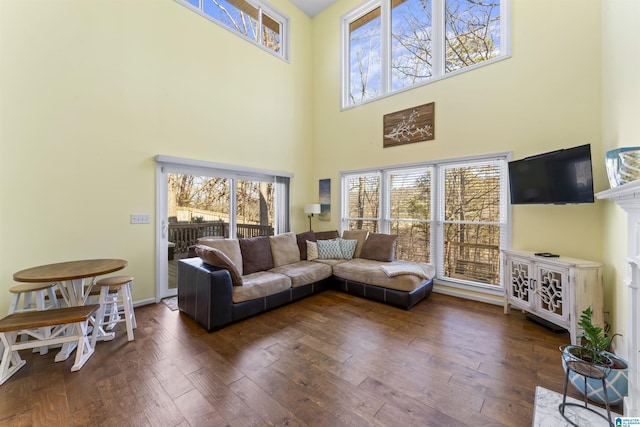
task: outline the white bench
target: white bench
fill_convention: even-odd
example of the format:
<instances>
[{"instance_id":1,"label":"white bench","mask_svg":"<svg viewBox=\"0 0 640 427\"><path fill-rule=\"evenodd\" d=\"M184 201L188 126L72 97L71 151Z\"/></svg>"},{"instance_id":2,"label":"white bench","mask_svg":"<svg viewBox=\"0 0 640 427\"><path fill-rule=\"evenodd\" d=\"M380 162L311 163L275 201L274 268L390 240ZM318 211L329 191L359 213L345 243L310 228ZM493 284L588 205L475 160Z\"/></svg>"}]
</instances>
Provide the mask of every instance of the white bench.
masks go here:
<instances>
[{"instance_id":1,"label":"white bench","mask_svg":"<svg viewBox=\"0 0 640 427\"><path fill-rule=\"evenodd\" d=\"M41 311L22 312L11 314L0 320L0 340L4 347L2 359L0 363L0 386L27 363L19 356L19 350L36 348L69 342L77 343L76 356L71 371L78 371L93 354L94 349L91 345L91 341L87 335L87 325L89 317L98 310L99 305L87 305ZM17 336L26 335L28 339L17 342ZM40 328L50 328L50 333L44 334Z\"/></svg>"}]
</instances>

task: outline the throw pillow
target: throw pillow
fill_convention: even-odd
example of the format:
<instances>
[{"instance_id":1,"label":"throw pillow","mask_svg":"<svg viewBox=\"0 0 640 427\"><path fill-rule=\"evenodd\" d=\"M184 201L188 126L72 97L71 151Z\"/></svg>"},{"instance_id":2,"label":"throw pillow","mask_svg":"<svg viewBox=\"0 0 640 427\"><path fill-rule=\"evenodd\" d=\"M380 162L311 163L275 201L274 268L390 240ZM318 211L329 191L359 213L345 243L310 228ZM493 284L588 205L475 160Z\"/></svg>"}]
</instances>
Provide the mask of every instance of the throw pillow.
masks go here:
<instances>
[{"instance_id":1,"label":"throw pillow","mask_svg":"<svg viewBox=\"0 0 640 427\"><path fill-rule=\"evenodd\" d=\"M314 242L316 241L315 233L311 231L306 232L297 234L296 236L297 244L299 248L300 254L300 260L308 260L307 247L307 241Z\"/></svg>"},{"instance_id":2,"label":"throw pillow","mask_svg":"<svg viewBox=\"0 0 640 427\"><path fill-rule=\"evenodd\" d=\"M298 247L296 237L293 232L289 232L274 236L270 236L269 240L273 261L274 267L279 267L283 265L293 264L300 261L300 251Z\"/></svg>"},{"instance_id":3,"label":"throw pillow","mask_svg":"<svg viewBox=\"0 0 640 427\"><path fill-rule=\"evenodd\" d=\"M340 246L342 254L342 258L349 260L353 259L354 255L358 242L357 240L338 239Z\"/></svg>"},{"instance_id":4,"label":"throw pillow","mask_svg":"<svg viewBox=\"0 0 640 427\"><path fill-rule=\"evenodd\" d=\"M342 237L344 239L353 239L357 240L357 245L355 251L353 255L354 258L360 258L362 247L366 239L369 232L366 230L344 230Z\"/></svg>"},{"instance_id":5,"label":"throw pillow","mask_svg":"<svg viewBox=\"0 0 640 427\"><path fill-rule=\"evenodd\" d=\"M233 285L236 286L242 286L243 282L242 277L237 267L234 262L230 260L230 258L221 251L215 248L203 245L196 245L195 249L196 253L205 263L219 268L226 269L230 273Z\"/></svg>"},{"instance_id":6,"label":"throw pillow","mask_svg":"<svg viewBox=\"0 0 640 427\"><path fill-rule=\"evenodd\" d=\"M385 262L390 262L394 260L394 245L397 238L397 235L374 233L369 233L369 234L363 245L360 257L361 258Z\"/></svg>"},{"instance_id":7,"label":"throw pillow","mask_svg":"<svg viewBox=\"0 0 640 427\"><path fill-rule=\"evenodd\" d=\"M257 237L239 239L240 248L242 253L243 274L246 275L261 271L265 271L274 267L269 240L269 236L255 236Z\"/></svg>"},{"instance_id":8,"label":"throw pillow","mask_svg":"<svg viewBox=\"0 0 640 427\"><path fill-rule=\"evenodd\" d=\"M220 239L205 239L199 242L199 244L217 249L226 255L235 265L241 276L244 274L243 269L243 258L238 239L226 239L222 238Z\"/></svg>"},{"instance_id":9,"label":"throw pillow","mask_svg":"<svg viewBox=\"0 0 640 427\"><path fill-rule=\"evenodd\" d=\"M321 259L342 259L343 257L339 240L335 239L335 240L317 240L319 257Z\"/></svg>"},{"instance_id":10,"label":"throw pillow","mask_svg":"<svg viewBox=\"0 0 640 427\"><path fill-rule=\"evenodd\" d=\"M318 245L319 244L315 241L307 241L306 244L307 260L311 261L319 258Z\"/></svg>"}]
</instances>

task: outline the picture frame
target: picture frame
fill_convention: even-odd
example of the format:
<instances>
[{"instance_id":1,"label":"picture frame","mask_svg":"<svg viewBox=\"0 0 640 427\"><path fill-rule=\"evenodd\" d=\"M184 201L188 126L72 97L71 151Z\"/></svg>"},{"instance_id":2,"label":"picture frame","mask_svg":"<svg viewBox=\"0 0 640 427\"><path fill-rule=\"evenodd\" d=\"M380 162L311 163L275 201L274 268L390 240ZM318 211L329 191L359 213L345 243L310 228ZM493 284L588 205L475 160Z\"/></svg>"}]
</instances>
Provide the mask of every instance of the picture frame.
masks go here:
<instances>
[{"instance_id":1,"label":"picture frame","mask_svg":"<svg viewBox=\"0 0 640 427\"><path fill-rule=\"evenodd\" d=\"M384 115L383 120L383 148L435 139L434 119L435 113L435 102L429 103Z\"/></svg>"}]
</instances>

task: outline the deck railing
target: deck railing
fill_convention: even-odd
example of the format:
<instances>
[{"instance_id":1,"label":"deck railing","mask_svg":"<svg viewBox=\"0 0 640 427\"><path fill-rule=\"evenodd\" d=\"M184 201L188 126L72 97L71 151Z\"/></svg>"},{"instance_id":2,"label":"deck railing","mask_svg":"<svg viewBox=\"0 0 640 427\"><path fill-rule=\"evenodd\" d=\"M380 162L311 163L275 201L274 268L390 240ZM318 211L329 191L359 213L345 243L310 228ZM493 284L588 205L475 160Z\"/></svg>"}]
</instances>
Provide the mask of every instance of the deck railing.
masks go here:
<instances>
[{"instance_id":1,"label":"deck railing","mask_svg":"<svg viewBox=\"0 0 640 427\"><path fill-rule=\"evenodd\" d=\"M449 277L475 281L488 284L499 285L500 265L500 247L496 245L451 241L447 241L445 252L445 275Z\"/></svg>"},{"instance_id":2,"label":"deck railing","mask_svg":"<svg viewBox=\"0 0 640 427\"><path fill-rule=\"evenodd\" d=\"M218 236L229 237L229 224L224 222L205 222L201 223L179 223L169 224L168 230L168 241L175 244L175 252L187 252L189 247L196 244L199 238L210 236ZM274 235L274 227L250 224L237 224L236 229L236 234L238 238L242 238L253 237L263 235Z\"/></svg>"}]
</instances>

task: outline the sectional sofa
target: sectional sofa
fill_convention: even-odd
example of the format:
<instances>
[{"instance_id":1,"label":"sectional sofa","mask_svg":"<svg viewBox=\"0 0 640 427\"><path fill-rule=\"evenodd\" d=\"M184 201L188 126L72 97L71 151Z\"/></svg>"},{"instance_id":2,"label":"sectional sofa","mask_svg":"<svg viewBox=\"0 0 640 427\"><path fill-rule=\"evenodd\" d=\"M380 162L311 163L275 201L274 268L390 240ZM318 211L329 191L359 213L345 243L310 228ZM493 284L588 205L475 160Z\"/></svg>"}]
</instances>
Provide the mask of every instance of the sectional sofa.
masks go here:
<instances>
[{"instance_id":1,"label":"sectional sofa","mask_svg":"<svg viewBox=\"0 0 640 427\"><path fill-rule=\"evenodd\" d=\"M408 310L432 293L434 268L428 264L393 260L393 250L396 236L362 231L345 231L340 239L337 231L317 233L309 232L299 234L289 233L272 236L236 239L202 239L192 249L195 257L178 260L178 308L208 331L220 329L232 323L328 289L334 289L396 306Z\"/></svg>"}]
</instances>

